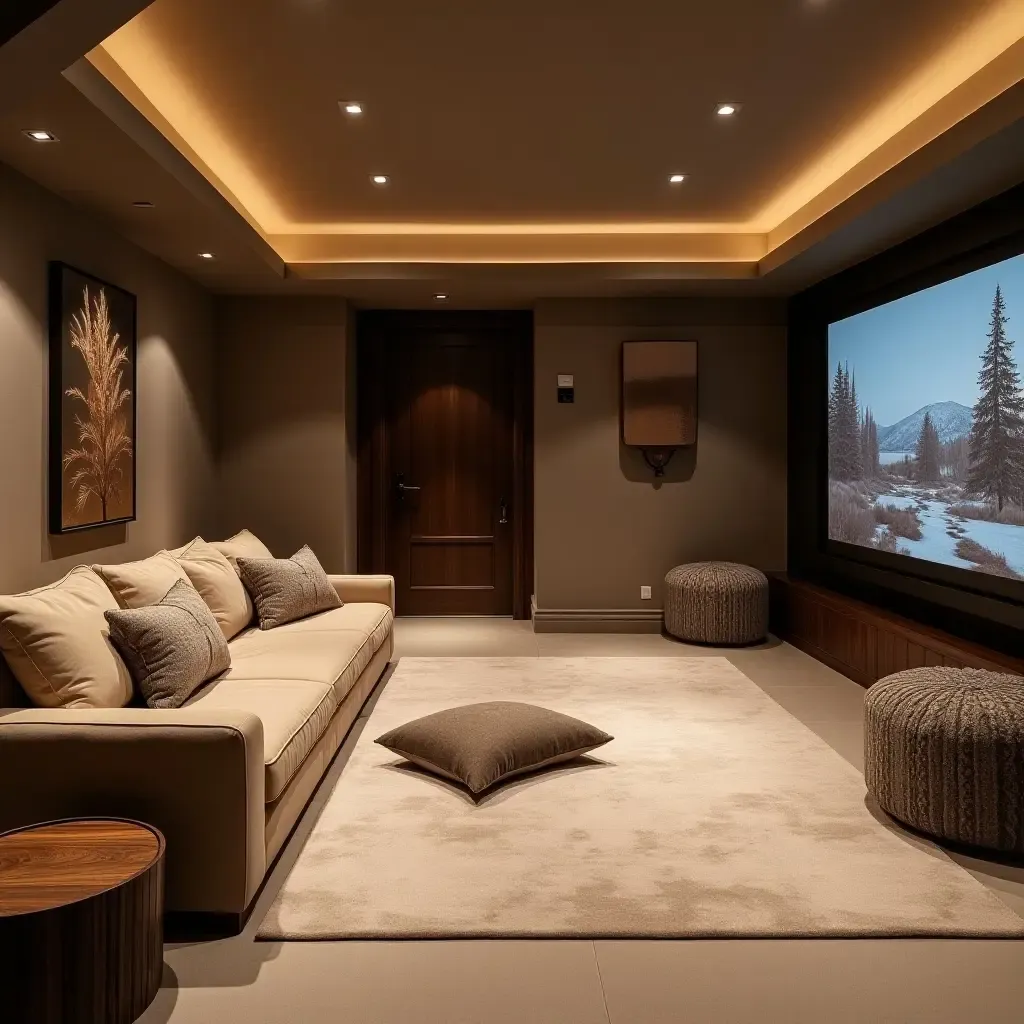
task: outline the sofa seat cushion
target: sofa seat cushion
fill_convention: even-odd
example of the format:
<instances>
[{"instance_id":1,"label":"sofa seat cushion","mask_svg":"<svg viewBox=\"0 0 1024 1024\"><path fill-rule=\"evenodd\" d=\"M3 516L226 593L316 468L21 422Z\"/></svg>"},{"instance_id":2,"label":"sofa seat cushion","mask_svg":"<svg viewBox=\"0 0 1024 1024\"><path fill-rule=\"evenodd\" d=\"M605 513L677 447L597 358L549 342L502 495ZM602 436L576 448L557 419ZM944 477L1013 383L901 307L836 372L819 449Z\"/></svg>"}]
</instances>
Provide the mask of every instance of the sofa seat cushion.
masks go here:
<instances>
[{"instance_id":1,"label":"sofa seat cushion","mask_svg":"<svg viewBox=\"0 0 1024 1024\"><path fill-rule=\"evenodd\" d=\"M264 724L265 802L269 803L278 798L327 727L338 705L333 686L329 683L297 679L233 679L224 674L196 694L183 706L210 710L231 709L254 714Z\"/></svg>"},{"instance_id":2,"label":"sofa seat cushion","mask_svg":"<svg viewBox=\"0 0 1024 1024\"><path fill-rule=\"evenodd\" d=\"M284 625L276 630L277 635L338 630L352 630L361 631L371 637L374 650L379 649L390 631L393 621L393 615L388 605L369 602L346 603L339 608L315 614L306 618Z\"/></svg>"},{"instance_id":3,"label":"sofa seat cushion","mask_svg":"<svg viewBox=\"0 0 1024 1024\"><path fill-rule=\"evenodd\" d=\"M243 679L258 678L307 679L332 684L339 702L344 699L374 655L384 643L392 627L393 616L389 606L369 603L351 604L281 626L271 631L249 630L231 641L232 665L224 678Z\"/></svg>"}]
</instances>

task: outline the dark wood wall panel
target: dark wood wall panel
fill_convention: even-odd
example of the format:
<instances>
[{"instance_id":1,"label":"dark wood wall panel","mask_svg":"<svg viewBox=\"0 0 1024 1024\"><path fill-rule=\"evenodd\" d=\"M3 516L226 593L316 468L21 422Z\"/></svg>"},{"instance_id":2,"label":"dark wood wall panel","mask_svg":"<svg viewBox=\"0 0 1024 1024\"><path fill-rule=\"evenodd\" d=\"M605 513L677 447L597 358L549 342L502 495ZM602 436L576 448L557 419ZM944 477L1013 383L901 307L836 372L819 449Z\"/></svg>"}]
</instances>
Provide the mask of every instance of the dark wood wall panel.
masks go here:
<instances>
[{"instance_id":1,"label":"dark wood wall panel","mask_svg":"<svg viewBox=\"0 0 1024 1024\"><path fill-rule=\"evenodd\" d=\"M1024 661L926 626L822 587L781 574L770 577L771 603L771 630L776 635L866 687L889 674L911 668L930 666L968 667L1024 674Z\"/></svg>"}]
</instances>

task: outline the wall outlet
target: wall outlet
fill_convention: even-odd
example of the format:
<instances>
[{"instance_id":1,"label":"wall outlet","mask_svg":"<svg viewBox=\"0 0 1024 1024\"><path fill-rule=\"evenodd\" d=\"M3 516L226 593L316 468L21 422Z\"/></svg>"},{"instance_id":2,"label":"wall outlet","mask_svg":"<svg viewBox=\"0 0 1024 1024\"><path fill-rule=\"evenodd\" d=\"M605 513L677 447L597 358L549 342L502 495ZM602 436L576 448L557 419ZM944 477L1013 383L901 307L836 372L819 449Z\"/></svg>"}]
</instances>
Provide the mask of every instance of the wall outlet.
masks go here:
<instances>
[{"instance_id":1,"label":"wall outlet","mask_svg":"<svg viewBox=\"0 0 1024 1024\"><path fill-rule=\"evenodd\" d=\"M650 600L652 597L652 588L649 586L641 586L641 596L640 594L642 600Z\"/></svg>"}]
</instances>

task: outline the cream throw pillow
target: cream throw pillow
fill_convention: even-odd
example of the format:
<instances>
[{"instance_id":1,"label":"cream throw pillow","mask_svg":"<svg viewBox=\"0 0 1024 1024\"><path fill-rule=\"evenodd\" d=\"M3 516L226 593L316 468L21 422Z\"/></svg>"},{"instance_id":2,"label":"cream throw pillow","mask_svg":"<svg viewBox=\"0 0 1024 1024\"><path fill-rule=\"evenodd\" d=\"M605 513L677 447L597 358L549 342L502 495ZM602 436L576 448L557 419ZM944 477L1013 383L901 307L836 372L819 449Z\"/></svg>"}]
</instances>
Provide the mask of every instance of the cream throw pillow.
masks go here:
<instances>
[{"instance_id":1,"label":"cream throw pillow","mask_svg":"<svg viewBox=\"0 0 1024 1024\"><path fill-rule=\"evenodd\" d=\"M249 625L253 618L254 610L252 602L235 569L225 555L198 536L186 546L171 551L191 582L213 614L226 640L230 640Z\"/></svg>"},{"instance_id":2,"label":"cream throw pillow","mask_svg":"<svg viewBox=\"0 0 1024 1024\"><path fill-rule=\"evenodd\" d=\"M189 581L186 573L169 551L160 551L154 555L138 561L107 565L94 564L91 569L100 576L109 588L121 608L131 609L158 604L179 580Z\"/></svg>"},{"instance_id":3,"label":"cream throw pillow","mask_svg":"<svg viewBox=\"0 0 1024 1024\"><path fill-rule=\"evenodd\" d=\"M119 606L103 580L87 566L78 566L57 583L18 595L0 596L0 650L25 693L35 705L51 708L118 708L129 704L133 694L132 681L126 666L111 642L104 612Z\"/></svg>"},{"instance_id":4,"label":"cream throw pillow","mask_svg":"<svg viewBox=\"0 0 1024 1024\"><path fill-rule=\"evenodd\" d=\"M238 557L271 559L273 556L269 549L253 534L248 529L244 529L225 541L211 542L212 546L226 557L234 569L238 572L237 561Z\"/></svg>"}]
</instances>

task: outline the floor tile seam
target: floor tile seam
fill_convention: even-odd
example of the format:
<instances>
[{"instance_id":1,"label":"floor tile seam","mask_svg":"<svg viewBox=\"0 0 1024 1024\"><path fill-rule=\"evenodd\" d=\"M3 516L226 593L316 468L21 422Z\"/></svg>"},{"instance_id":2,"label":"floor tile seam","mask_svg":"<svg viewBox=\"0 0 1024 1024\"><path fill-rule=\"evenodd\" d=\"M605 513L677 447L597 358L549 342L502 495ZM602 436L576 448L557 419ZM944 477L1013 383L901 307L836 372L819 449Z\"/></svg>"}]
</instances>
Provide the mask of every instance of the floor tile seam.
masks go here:
<instances>
[{"instance_id":1,"label":"floor tile seam","mask_svg":"<svg viewBox=\"0 0 1024 1024\"><path fill-rule=\"evenodd\" d=\"M612 1024L610 1010L608 1004L608 999L602 975L596 941L590 940L594 956L594 961L606 1019L607 1024Z\"/></svg>"}]
</instances>

